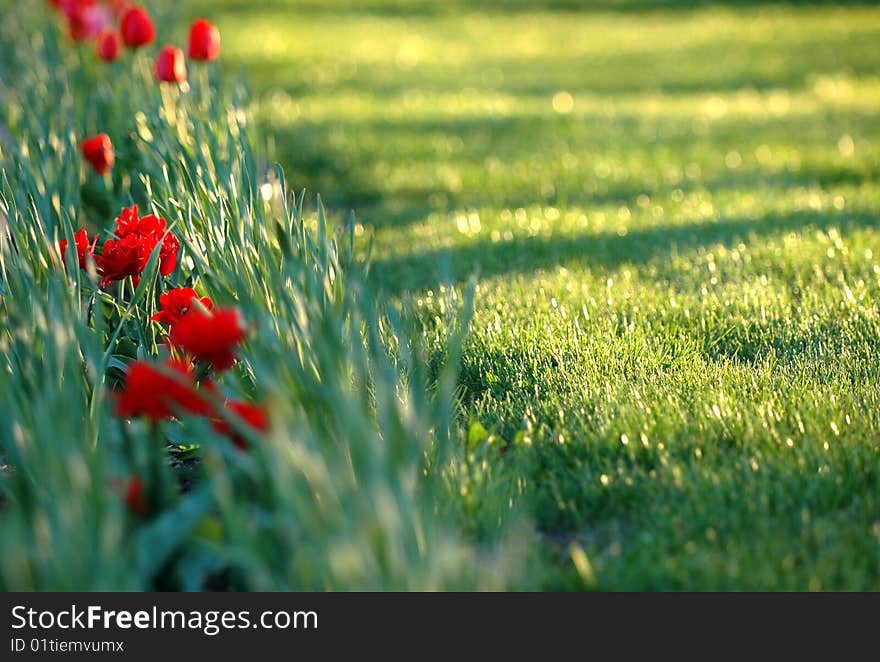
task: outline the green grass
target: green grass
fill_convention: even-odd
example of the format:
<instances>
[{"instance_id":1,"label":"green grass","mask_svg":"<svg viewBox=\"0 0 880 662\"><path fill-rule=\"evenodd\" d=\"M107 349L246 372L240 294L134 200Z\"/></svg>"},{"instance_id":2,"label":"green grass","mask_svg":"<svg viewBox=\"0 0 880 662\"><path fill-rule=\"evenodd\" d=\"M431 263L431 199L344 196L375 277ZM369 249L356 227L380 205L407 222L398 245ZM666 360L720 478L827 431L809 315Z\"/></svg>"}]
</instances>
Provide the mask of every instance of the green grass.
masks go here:
<instances>
[{"instance_id":1,"label":"green grass","mask_svg":"<svg viewBox=\"0 0 880 662\"><path fill-rule=\"evenodd\" d=\"M226 66L245 69L255 93L255 115L294 184L322 192L331 209L357 211L362 245L374 236L372 279L389 296L415 300L429 328L441 309L441 283L479 273L475 317L463 360L461 383L467 412L490 431L521 442L490 460L512 470L520 504L533 518L541 537L522 588L679 589L880 589L880 168L880 11L870 6L704 6L699 3L597 3L593 11L567 12L564 3L520 3L511 11L489 3L255 3L228 0L201 5L221 26ZM486 505L464 496L465 516L477 520Z\"/></svg>"}]
</instances>

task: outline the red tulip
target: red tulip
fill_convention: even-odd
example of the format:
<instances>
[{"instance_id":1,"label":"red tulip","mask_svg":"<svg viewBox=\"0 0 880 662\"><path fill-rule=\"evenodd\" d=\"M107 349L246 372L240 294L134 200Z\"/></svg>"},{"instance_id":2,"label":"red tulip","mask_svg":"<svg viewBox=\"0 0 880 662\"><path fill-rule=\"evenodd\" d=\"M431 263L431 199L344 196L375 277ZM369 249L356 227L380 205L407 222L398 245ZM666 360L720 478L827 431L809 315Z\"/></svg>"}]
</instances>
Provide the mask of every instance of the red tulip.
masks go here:
<instances>
[{"instance_id":1,"label":"red tulip","mask_svg":"<svg viewBox=\"0 0 880 662\"><path fill-rule=\"evenodd\" d=\"M192 368L188 362L170 358L161 366L157 367L145 361L136 361L129 366L123 391L118 394L116 405L117 416L126 417L145 416L153 420L163 420L182 412L204 415L210 415L213 409L209 403L196 388L195 377Z\"/></svg>"},{"instance_id":2,"label":"red tulip","mask_svg":"<svg viewBox=\"0 0 880 662\"><path fill-rule=\"evenodd\" d=\"M246 336L246 331L239 311L235 309L218 309L207 312L195 309L191 310L171 327L169 339L171 345L187 353L195 359L208 362L215 370L220 371L228 369L235 363L237 347Z\"/></svg>"},{"instance_id":3,"label":"red tulip","mask_svg":"<svg viewBox=\"0 0 880 662\"><path fill-rule=\"evenodd\" d=\"M185 81L187 73L183 51L170 45L166 45L160 52L156 60L155 71L156 78L161 82L180 83Z\"/></svg>"},{"instance_id":4,"label":"red tulip","mask_svg":"<svg viewBox=\"0 0 880 662\"><path fill-rule=\"evenodd\" d=\"M107 28L97 36L95 43L95 48L97 56L102 60L109 62L115 61L120 56L121 42L121 37L115 29Z\"/></svg>"},{"instance_id":5,"label":"red tulip","mask_svg":"<svg viewBox=\"0 0 880 662\"><path fill-rule=\"evenodd\" d=\"M102 276L101 286L131 276L136 287L141 274L146 267L153 250L161 242L159 258L159 271L162 276L167 276L175 269L180 244L176 236L166 230L166 221L152 214L139 218L137 206L124 208L116 220L116 239L108 239L104 244L101 256L95 257L100 272Z\"/></svg>"},{"instance_id":6,"label":"red tulip","mask_svg":"<svg viewBox=\"0 0 880 662\"><path fill-rule=\"evenodd\" d=\"M95 235L91 244L89 244L89 239L85 229L80 229L74 236L75 245L77 252L79 267L85 269L90 258L94 259L93 252L99 235ZM63 260L67 249L68 243L66 239L59 240L59 251Z\"/></svg>"},{"instance_id":7,"label":"red tulip","mask_svg":"<svg viewBox=\"0 0 880 662\"><path fill-rule=\"evenodd\" d=\"M126 9L122 15L120 23L120 28L123 40L126 46L135 48L150 44L155 40L155 30L152 22L148 14L145 9L139 6L133 6Z\"/></svg>"},{"instance_id":8,"label":"red tulip","mask_svg":"<svg viewBox=\"0 0 880 662\"><path fill-rule=\"evenodd\" d=\"M120 238L135 234L151 234L164 227L164 220L153 215L148 215L140 218L137 204L131 207L122 209L119 216L115 219L116 227L115 235Z\"/></svg>"},{"instance_id":9,"label":"red tulip","mask_svg":"<svg viewBox=\"0 0 880 662\"><path fill-rule=\"evenodd\" d=\"M109 239L105 242L100 256L96 256L96 261L102 277L100 285L104 287L114 281L124 280L127 276L131 276L136 287L139 282L140 276L148 261L150 253L144 241L138 237L133 236L120 240Z\"/></svg>"},{"instance_id":10,"label":"red tulip","mask_svg":"<svg viewBox=\"0 0 880 662\"><path fill-rule=\"evenodd\" d=\"M81 144L81 149L84 156L98 174L104 175L110 171L115 161L115 155L113 145L109 137L105 132L93 137L83 140Z\"/></svg>"},{"instance_id":11,"label":"red tulip","mask_svg":"<svg viewBox=\"0 0 880 662\"><path fill-rule=\"evenodd\" d=\"M194 300L198 300L204 307L210 310L213 306L211 299L207 297L199 298L195 290L191 288L174 288L160 295L160 312L151 317L152 321L173 325L186 315L194 305Z\"/></svg>"},{"instance_id":12,"label":"red tulip","mask_svg":"<svg viewBox=\"0 0 880 662\"><path fill-rule=\"evenodd\" d=\"M180 245L179 241L175 235L166 231L166 220L151 214L139 218L137 204L130 208L123 208L116 220L117 227L116 236L122 239L134 235L147 244L147 258L158 242L162 242L159 259L159 270L162 276L168 276L175 268Z\"/></svg>"},{"instance_id":13,"label":"red tulip","mask_svg":"<svg viewBox=\"0 0 880 662\"><path fill-rule=\"evenodd\" d=\"M263 407L237 401L232 401L227 404L229 413L241 420L243 424L257 432L265 434L269 431L269 422L267 414ZM226 420L216 419L211 423L214 430L221 434L229 436L233 444L242 450L246 450L249 446L247 439L237 432L233 428Z\"/></svg>"},{"instance_id":14,"label":"red tulip","mask_svg":"<svg viewBox=\"0 0 880 662\"><path fill-rule=\"evenodd\" d=\"M194 60L201 61L210 61L215 59L219 56L220 48L220 34L218 29L215 25L204 19L197 19L192 24L190 28L189 45L189 57Z\"/></svg>"}]
</instances>

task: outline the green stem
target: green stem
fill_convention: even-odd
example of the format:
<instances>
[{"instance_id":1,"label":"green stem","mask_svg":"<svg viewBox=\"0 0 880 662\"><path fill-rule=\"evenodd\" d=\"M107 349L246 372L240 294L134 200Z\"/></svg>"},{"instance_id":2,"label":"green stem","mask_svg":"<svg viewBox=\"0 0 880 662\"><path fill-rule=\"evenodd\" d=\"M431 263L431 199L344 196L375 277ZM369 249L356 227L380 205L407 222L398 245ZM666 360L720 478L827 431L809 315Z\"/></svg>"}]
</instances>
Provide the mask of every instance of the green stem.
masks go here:
<instances>
[{"instance_id":1,"label":"green stem","mask_svg":"<svg viewBox=\"0 0 880 662\"><path fill-rule=\"evenodd\" d=\"M199 109L203 112L207 112L210 107L211 98L210 91L210 78L207 64L202 63L197 66L198 73L197 77Z\"/></svg>"},{"instance_id":2,"label":"green stem","mask_svg":"<svg viewBox=\"0 0 880 662\"><path fill-rule=\"evenodd\" d=\"M167 456L164 439L161 434L161 428L158 422L152 420L149 424L149 434L148 444L150 475L148 493L152 510L158 512L169 493L170 486L165 468Z\"/></svg>"}]
</instances>

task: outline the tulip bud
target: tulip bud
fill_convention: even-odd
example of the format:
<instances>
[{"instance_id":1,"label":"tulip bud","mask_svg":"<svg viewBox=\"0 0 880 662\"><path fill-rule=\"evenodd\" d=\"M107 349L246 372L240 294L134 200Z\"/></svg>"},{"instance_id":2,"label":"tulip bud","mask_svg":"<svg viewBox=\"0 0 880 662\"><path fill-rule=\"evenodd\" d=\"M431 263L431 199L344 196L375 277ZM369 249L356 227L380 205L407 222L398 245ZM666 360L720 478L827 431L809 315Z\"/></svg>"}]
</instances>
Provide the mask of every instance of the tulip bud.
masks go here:
<instances>
[{"instance_id":1,"label":"tulip bud","mask_svg":"<svg viewBox=\"0 0 880 662\"><path fill-rule=\"evenodd\" d=\"M200 61L210 61L215 59L219 56L220 48L220 35L217 27L205 19L198 19L192 23L190 30L189 43L188 51L190 59Z\"/></svg>"},{"instance_id":2,"label":"tulip bud","mask_svg":"<svg viewBox=\"0 0 880 662\"><path fill-rule=\"evenodd\" d=\"M155 30L152 22L146 10L138 6L134 6L127 9L122 16L120 23L120 28L123 40L126 46L133 48L140 47L152 43L155 39Z\"/></svg>"},{"instance_id":3,"label":"tulip bud","mask_svg":"<svg viewBox=\"0 0 880 662\"><path fill-rule=\"evenodd\" d=\"M160 52L157 58L155 68L156 79L162 82L181 83L185 81L187 76L185 61L183 51L170 45L166 45Z\"/></svg>"},{"instance_id":4,"label":"tulip bud","mask_svg":"<svg viewBox=\"0 0 880 662\"><path fill-rule=\"evenodd\" d=\"M105 133L101 133L96 136L83 140L81 144L81 149L84 157L98 174L104 175L110 171L115 161L115 155L113 145L109 136Z\"/></svg>"}]
</instances>

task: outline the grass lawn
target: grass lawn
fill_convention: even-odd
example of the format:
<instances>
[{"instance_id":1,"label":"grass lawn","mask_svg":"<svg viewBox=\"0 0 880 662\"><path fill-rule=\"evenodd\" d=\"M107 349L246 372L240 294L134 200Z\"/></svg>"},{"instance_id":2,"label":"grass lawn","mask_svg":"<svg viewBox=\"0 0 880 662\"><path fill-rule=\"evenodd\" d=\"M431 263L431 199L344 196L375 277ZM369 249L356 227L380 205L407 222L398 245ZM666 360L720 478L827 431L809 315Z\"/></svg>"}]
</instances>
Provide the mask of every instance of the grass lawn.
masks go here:
<instances>
[{"instance_id":1,"label":"grass lawn","mask_svg":"<svg viewBox=\"0 0 880 662\"><path fill-rule=\"evenodd\" d=\"M487 3L221 1L201 3L222 29L225 63L248 74L259 122L294 184L321 193L334 211L356 210L364 239L374 235L373 278L390 296L415 298L429 325L440 310L445 279L460 284L479 274L475 318L463 361L462 386L467 409L487 430L519 443L491 459L515 482L516 502L533 520L538 533L530 572L520 588L679 589L880 589L880 18L880 10L866 6L775 6L688 3L606 2L575 12L558 3L521 2L503 11ZM464 495L464 510L477 535L483 506Z\"/></svg>"}]
</instances>

